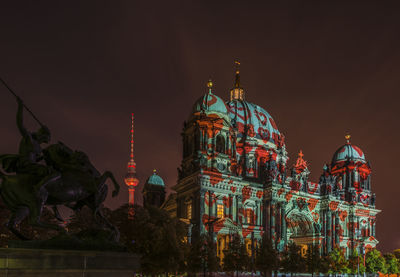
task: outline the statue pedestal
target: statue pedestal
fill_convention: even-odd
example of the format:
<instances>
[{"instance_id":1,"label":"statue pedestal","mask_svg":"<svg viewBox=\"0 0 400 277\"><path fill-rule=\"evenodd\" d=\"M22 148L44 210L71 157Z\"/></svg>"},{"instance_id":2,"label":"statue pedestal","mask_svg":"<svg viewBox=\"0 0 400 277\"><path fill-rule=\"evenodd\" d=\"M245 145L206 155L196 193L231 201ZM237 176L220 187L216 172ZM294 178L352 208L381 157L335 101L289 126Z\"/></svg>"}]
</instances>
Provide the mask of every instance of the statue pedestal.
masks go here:
<instances>
[{"instance_id":1,"label":"statue pedestal","mask_svg":"<svg viewBox=\"0 0 400 277\"><path fill-rule=\"evenodd\" d=\"M34 249L9 248L2 248L0 251L0 277L51 277L95 277L111 277L115 276L122 277L131 277L138 272L140 264L140 260L139 256L131 253L117 252L84 251L66 250Z\"/></svg>"}]
</instances>

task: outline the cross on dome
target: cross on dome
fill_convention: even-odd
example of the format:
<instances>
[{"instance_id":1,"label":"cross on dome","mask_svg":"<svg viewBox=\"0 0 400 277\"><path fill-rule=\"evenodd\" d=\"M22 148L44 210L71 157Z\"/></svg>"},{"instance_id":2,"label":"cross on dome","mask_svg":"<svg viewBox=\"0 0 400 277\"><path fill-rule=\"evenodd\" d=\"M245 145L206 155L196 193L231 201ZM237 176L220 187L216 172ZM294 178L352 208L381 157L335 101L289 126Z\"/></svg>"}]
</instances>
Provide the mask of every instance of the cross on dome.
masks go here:
<instances>
[{"instance_id":1,"label":"cross on dome","mask_svg":"<svg viewBox=\"0 0 400 277\"><path fill-rule=\"evenodd\" d=\"M345 137L347 145L348 144L350 144L350 140L351 136L350 134L346 134Z\"/></svg>"}]
</instances>

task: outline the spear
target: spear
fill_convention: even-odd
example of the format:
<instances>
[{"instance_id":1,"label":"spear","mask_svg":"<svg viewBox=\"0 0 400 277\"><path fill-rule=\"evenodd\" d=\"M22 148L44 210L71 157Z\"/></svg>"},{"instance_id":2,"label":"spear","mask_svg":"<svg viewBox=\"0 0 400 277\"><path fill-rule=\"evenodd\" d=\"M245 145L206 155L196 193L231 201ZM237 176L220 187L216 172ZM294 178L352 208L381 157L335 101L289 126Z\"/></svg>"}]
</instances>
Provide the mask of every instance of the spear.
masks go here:
<instances>
[{"instance_id":1,"label":"spear","mask_svg":"<svg viewBox=\"0 0 400 277\"><path fill-rule=\"evenodd\" d=\"M21 99L7 84L0 76L0 80L3 85L7 88L9 92L13 94L17 99ZM40 125L41 127L42 125L43 128L44 124L42 124L39 120L27 106L23 103L22 103L24 108L29 112L32 116Z\"/></svg>"}]
</instances>

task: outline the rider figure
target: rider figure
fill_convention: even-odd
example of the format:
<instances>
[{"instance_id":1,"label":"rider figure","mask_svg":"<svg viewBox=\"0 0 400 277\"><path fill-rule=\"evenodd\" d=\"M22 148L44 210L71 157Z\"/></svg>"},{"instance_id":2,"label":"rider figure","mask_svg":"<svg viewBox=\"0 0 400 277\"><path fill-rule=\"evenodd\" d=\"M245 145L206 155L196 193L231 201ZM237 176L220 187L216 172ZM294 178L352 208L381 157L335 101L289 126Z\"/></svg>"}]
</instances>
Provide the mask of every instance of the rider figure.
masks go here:
<instances>
[{"instance_id":1,"label":"rider figure","mask_svg":"<svg viewBox=\"0 0 400 277\"><path fill-rule=\"evenodd\" d=\"M50 131L46 126L42 126L37 132L33 133L28 132L23 123L23 104L21 99L17 98L18 103L17 120L17 125L20 132L22 136L22 139L19 145L19 152L20 158L19 164L16 169L16 173L31 173L38 174L42 175L48 173L47 167L39 163L43 158L41 144L45 143L49 143L50 139Z\"/></svg>"},{"instance_id":2,"label":"rider figure","mask_svg":"<svg viewBox=\"0 0 400 277\"><path fill-rule=\"evenodd\" d=\"M19 146L19 150L17 155L13 154L3 155L0 158L4 170L9 173L15 172L18 175L29 175L35 185L36 191L51 178L54 178L53 170L48 166L40 162L43 160L43 156L41 144L50 142L50 132L48 128L42 125L40 129L36 132L29 132L25 127L23 123L23 103L21 99L17 97L18 109L16 118L17 120L17 126L22 136Z\"/></svg>"}]
</instances>

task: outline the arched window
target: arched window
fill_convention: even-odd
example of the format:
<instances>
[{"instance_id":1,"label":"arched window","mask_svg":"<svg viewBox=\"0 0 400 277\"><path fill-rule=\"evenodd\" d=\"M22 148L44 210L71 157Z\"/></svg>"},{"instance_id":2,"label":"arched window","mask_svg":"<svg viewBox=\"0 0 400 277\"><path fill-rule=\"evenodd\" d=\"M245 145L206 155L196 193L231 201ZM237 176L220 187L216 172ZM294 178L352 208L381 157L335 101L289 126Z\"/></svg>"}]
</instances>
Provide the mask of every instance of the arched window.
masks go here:
<instances>
[{"instance_id":1,"label":"arched window","mask_svg":"<svg viewBox=\"0 0 400 277\"><path fill-rule=\"evenodd\" d=\"M225 153L225 141L223 136L222 135L218 135L216 139L216 151L220 153Z\"/></svg>"}]
</instances>

